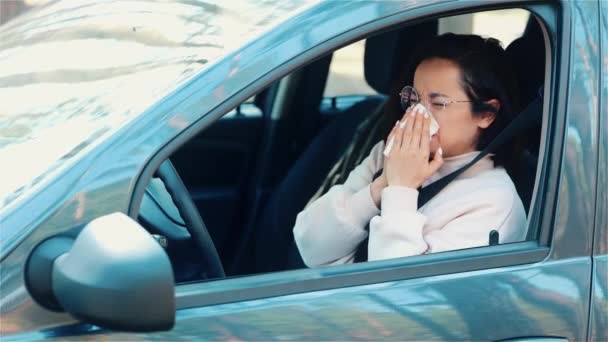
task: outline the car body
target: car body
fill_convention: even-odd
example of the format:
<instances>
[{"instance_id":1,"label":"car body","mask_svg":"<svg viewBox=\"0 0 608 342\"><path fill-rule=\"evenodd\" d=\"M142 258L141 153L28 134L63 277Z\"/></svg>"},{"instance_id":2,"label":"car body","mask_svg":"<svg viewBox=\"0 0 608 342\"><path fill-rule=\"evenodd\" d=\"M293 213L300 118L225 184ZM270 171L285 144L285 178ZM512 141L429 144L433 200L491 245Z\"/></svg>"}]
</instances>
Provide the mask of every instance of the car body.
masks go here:
<instances>
[{"instance_id":1,"label":"car body","mask_svg":"<svg viewBox=\"0 0 608 342\"><path fill-rule=\"evenodd\" d=\"M0 28L0 55L6 56L0 67L6 77L0 75L0 95L11 104L12 116L0 128L9 133L0 144L0 161L11 177L2 188L3 204L0 210L1 333L4 340L58 339L63 340L104 339L108 340L257 339L333 340L338 339L494 340L543 338L608 340L608 217L607 213L608 99L608 5L601 0L521 2L515 6L529 9L545 24L548 48L552 53L547 63L542 167L538 170L536 196L529 222L539 230L538 240L478 249L336 267L290 271L175 285L176 324L170 331L142 333L118 332L79 321L67 314L48 311L33 301L23 282L26 256L44 239L82 227L97 218L117 212L136 218L145 184L162 160L229 110L293 70L345 44L402 23L453 13L514 6L511 1L406 1L318 2L300 1L236 1L224 6L184 1L172 4L138 2L82 4L68 1L52 3ZM164 32L162 23L174 19L175 32ZM247 21L236 20L231 11L248 12ZM93 86L90 77L110 81ZM229 35L223 32L229 26L238 27ZM52 131L53 125L63 125L61 131ZM42 146L59 141L44 152ZM113 54L131 57L127 62ZM82 73L69 72L72 65ZM96 63L105 64L96 72Z\"/></svg>"}]
</instances>

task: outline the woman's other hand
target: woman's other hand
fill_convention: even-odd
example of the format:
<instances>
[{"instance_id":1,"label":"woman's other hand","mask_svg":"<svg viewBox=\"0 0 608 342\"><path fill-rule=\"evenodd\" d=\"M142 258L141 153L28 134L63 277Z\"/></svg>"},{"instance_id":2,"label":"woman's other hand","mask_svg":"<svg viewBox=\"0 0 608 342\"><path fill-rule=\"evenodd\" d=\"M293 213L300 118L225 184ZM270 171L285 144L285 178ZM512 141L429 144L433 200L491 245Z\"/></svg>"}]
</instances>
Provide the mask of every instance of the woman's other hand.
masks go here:
<instances>
[{"instance_id":1,"label":"woman's other hand","mask_svg":"<svg viewBox=\"0 0 608 342\"><path fill-rule=\"evenodd\" d=\"M381 197L382 191L388 184L386 177L384 172L372 182L370 186L370 190L373 201L377 208L380 209Z\"/></svg>"},{"instance_id":2,"label":"woman's other hand","mask_svg":"<svg viewBox=\"0 0 608 342\"><path fill-rule=\"evenodd\" d=\"M437 171L443 163L441 147L434 155L432 160L429 160L430 156L430 116L422 110L414 110L410 107L404 115L400 123L396 125L387 140L390 144L391 137L394 137L393 146L385 159L383 176L386 177L386 182L392 186L402 186L416 189L422 185L424 181Z\"/></svg>"}]
</instances>

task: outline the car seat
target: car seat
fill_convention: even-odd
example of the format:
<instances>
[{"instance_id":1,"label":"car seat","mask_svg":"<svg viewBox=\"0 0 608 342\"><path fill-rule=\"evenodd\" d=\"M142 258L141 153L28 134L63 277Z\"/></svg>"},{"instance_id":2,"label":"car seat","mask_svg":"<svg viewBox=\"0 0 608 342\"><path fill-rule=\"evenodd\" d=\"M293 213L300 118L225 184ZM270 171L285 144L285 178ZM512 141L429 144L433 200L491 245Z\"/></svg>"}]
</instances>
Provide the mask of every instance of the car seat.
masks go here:
<instances>
[{"instance_id":1,"label":"car seat","mask_svg":"<svg viewBox=\"0 0 608 342\"><path fill-rule=\"evenodd\" d=\"M506 50L507 55L511 60L520 92L519 97L522 108L534 101L541 95L540 91L544 83L545 69L545 48L542 30L537 20L531 15L523 35L511 43ZM534 187L538 159L541 129L541 119L536 126L526 132L522 132L518 140L522 146L518 163L507 169L515 185L527 213L528 212ZM528 239L533 239L535 232L529 230ZM538 118L542 118L542 113L539 113Z\"/></svg>"}]
</instances>

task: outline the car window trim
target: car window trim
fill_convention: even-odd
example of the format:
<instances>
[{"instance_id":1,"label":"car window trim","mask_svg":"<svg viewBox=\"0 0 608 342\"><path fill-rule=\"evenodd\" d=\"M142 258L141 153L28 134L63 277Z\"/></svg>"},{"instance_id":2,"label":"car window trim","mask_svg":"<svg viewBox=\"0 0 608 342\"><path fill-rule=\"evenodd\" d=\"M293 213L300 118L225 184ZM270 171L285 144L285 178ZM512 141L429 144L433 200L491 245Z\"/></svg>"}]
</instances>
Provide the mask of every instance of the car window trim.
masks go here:
<instances>
[{"instance_id":1,"label":"car window trim","mask_svg":"<svg viewBox=\"0 0 608 342\"><path fill-rule=\"evenodd\" d=\"M427 277L446 275L531 264L545 259L551 249L539 245L535 240L516 243L431 254L362 263L293 270L256 275L248 275L222 279L180 284L176 286L176 309L180 309L223 304L310 292L357 286L367 285Z\"/></svg>"}]
</instances>

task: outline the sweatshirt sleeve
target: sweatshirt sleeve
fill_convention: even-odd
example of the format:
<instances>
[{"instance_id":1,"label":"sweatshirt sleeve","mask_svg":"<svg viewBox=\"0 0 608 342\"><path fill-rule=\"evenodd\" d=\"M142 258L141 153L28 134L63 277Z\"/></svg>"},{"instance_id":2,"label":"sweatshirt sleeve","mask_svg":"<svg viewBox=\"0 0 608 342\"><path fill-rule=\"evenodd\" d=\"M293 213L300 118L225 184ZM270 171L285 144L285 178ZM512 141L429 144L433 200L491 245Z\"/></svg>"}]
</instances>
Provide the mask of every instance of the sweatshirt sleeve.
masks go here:
<instances>
[{"instance_id":1,"label":"sweatshirt sleeve","mask_svg":"<svg viewBox=\"0 0 608 342\"><path fill-rule=\"evenodd\" d=\"M294 230L294 238L303 260L308 267L312 267L330 264L352 263L357 246L369 235L365 227L372 217L378 214L379 210L375 205L371 196L370 187L374 174L382 163L382 156L383 142L379 142L372 150L369 156L349 174L344 184L334 186L324 195L312 203L297 215Z\"/></svg>"},{"instance_id":2,"label":"sweatshirt sleeve","mask_svg":"<svg viewBox=\"0 0 608 342\"><path fill-rule=\"evenodd\" d=\"M389 186L383 190L381 199L382 207L381 215L373 218L370 223L370 232L368 248L368 261L401 257L422 254L426 251L428 247L423 237L423 228L426 221L426 217L417 211L418 190L409 188L397 186Z\"/></svg>"},{"instance_id":3,"label":"sweatshirt sleeve","mask_svg":"<svg viewBox=\"0 0 608 342\"><path fill-rule=\"evenodd\" d=\"M493 230L499 231L501 241L517 241L525 238L525 229L526 223L525 212L517 195L503 189L490 188L473 194L464 195L457 201L467 204L447 214L445 226L424 235L425 216L416 210L418 191L413 189L402 187L386 187L382 194L382 214L373 218L370 224L370 236L368 248L368 261L402 257L453 250L484 246L488 245L489 233Z\"/></svg>"}]
</instances>

